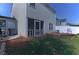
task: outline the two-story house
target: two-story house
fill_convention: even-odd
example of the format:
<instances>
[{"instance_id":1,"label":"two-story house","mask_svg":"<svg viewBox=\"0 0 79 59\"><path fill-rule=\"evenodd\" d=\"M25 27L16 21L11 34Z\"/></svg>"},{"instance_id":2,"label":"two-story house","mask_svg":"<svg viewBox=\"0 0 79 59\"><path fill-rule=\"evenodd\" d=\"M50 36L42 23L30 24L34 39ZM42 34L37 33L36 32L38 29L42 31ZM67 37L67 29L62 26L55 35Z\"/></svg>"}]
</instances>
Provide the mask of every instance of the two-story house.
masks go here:
<instances>
[{"instance_id":1,"label":"two-story house","mask_svg":"<svg viewBox=\"0 0 79 59\"><path fill-rule=\"evenodd\" d=\"M49 4L45 3L13 3L12 14L12 16L16 18L18 26L17 24L18 31L17 29L18 34L16 35L21 35L26 37L30 36L29 37L41 35L46 33L50 33L55 31L56 21L56 15L55 11L51 8Z\"/></svg>"},{"instance_id":2,"label":"two-story house","mask_svg":"<svg viewBox=\"0 0 79 59\"><path fill-rule=\"evenodd\" d=\"M56 18L56 26L61 26L59 25L63 26L66 26L67 24L66 19L60 19Z\"/></svg>"},{"instance_id":3,"label":"two-story house","mask_svg":"<svg viewBox=\"0 0 79 59\"><path fill-rule=\"evenodd\" d=\"M63 33L72 33L71 29L66 20L67 19L58 19L57 17L56 22L56 28L55 26L56 32Z\"/></svg>"}]
</instances>

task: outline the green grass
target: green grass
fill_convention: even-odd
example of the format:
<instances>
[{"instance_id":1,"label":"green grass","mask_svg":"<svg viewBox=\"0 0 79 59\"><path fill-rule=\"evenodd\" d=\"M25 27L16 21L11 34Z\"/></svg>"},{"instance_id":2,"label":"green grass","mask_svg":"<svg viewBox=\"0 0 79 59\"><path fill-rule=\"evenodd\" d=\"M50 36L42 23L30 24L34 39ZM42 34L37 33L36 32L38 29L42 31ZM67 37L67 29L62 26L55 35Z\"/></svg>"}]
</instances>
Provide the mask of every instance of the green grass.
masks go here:
<instances>
[{"instance_id":1,"label":"green grass","mask_svg":"<svg viewBox=\"0 0 79 59\"><path fill-rule=\"evenodd\" d=\"M79 35L74 36L71 40L70 39L71 44L75 47L74 52L79 55Z\"/></svg>"},{"instance_id":2,"label":"green grass","mask_svg":"<svg viewBox=\"0 0 79 59\"><path fill-rule=\"evenodd\" d=\"M74 36L69 36L71 37L67 36L65 36L58 38L61 39L69 45L71 45L75 48L73 50L74 54L73 52L74 55L79 55L79 34L78 34Z\"/></svg>"}]
</instances>

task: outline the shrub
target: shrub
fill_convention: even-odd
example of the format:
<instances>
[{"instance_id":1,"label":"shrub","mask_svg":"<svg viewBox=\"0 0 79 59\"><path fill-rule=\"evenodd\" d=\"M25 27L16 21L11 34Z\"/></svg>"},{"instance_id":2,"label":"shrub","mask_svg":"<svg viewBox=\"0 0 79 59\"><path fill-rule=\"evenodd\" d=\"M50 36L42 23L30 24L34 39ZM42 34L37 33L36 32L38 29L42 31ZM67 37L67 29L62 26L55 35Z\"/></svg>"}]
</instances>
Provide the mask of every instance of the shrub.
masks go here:
<instances>
[{"instance_id":1,"label":"shrub","mask_svg":"<svg viewBox=\"0 0 79 59\"><path fill-rule=\"evenodd\" d=\"M63 55L64 54L64 55L70 55L70 54L73 54L73 50L74 49L72 45L68 45L66 44L67 43L62 41L62 40L59 39L53 38L53 36L52 35L49 35L48 34L45 36L44 37L42 36L43 38L40 37L40 38L36 38L29 41L24 45L19 47L10 47L8 46L6 47L6 53L10 55L59 55L60 54L60 55ZM41 39L40 38L41 38Z\"/></svg>"}]
</instances>

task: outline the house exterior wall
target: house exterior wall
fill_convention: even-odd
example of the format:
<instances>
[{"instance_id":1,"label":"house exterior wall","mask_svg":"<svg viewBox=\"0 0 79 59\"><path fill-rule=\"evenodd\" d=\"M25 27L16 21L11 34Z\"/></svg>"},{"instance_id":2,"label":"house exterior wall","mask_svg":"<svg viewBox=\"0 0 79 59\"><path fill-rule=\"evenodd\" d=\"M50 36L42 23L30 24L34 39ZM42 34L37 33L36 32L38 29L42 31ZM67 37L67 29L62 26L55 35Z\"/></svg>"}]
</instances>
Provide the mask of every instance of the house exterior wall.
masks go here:
<instances>
[{"instance_id":1,"label":"house exterior wall","mask_svg":"<svg viewBox=\"0 0 79 59\"><path fill-rule=\"evenodd\" d=\"M61 25L66 26L68 24L65 22L61 22Z\"/></svg>"},{"instance_id":2,"label":"house exterior wall","mask_svg":"<svg viewBox=\"0 0 79 59\"><path fill-rule=\"evenodd\" d=\"M14 3L13 6L12 12L12 16L16 18L18 24L17 28L18 26L18 35L28 36L27 35L27 20L26 15L27 17L26 12L27 10L26 9L27 7L25 3Z\"/></svg>"},{"instance_id":3,"label":"house exterior wall","mask_svg":"<svg viewBox=\"0 0 79 59\"><path fill-rule=\"evenodd\" d=\"M56 22L56 26L66 26L67 24L66 20L64 19L58 19L57 17Z\"/></svg>"},{"instance_id":4,"label":"house exterior wall","mask_svg":"<svg viewBox=\"0 0 79 59\"><path fill-rule=\"evenodd\" d=\"M27 4L24 3L14 3L13 6L12 13L12 17L13 15L16 19L18 24L18 35L22 35L27 36L28 30L28 17L31 18L44 21L44 33L49 33L55 31L56 20L56 16L55 13L51 12L53 11L47 10L49 9L44 6L44 5L37 3L36 4L35 8L30 7L28 2ZM52 23L53 25L53 30L49 30L49 23Z\"/></svg>"},{"instance_id":5,"label":"house exterior wall","mask_svg":"<svg viewBox=\"0 0 79 59\"><path fill-rule=\"evenodd\" d=\"M60 26L61 25L61 21L57 19L56 20L56 26Z\"/></svg>"},{"instance_id":6,"label":"house exterior wall","mask_svg":"<svg viewBox=\"0 0 79 59\"><path fill-rule=\"evenodd\" d=\"M56 25L55 30L60 33L72 33L72 30L71 32L70 26L68 26L66 21L62 21L61 19L57 19L56 21Z\"/></svg>"},{"instance_id":7,"label":"house exterior wall","mask_svg":"<svg viewBox=\"0 0 79 59\"><path fill-rule=\"evenodd\" d=\"M27 17L35 19L44 21L44 33L47 33L55 31L56 20L56 16L55 13L54 13L42 4L38 3L34 4L36 5L35 8L30 7L29 3L28 5L27 3ZM53 25L53 30L49 30L49 23L52 23Z\"/></svg>"}]
</instances>

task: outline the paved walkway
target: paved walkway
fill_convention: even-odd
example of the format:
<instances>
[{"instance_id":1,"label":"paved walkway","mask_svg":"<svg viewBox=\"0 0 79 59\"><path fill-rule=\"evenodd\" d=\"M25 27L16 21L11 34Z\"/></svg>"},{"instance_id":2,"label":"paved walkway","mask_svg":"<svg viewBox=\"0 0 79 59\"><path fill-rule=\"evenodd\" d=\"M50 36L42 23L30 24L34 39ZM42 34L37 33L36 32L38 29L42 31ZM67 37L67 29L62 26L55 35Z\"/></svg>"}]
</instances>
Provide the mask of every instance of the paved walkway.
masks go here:
<instances>
[{"instance_id":1,"label":"paved walkway","mask_svg":"<svg viewBox=\"0 0 79 59\"><path fill-rule=\"evenodd\" d=\"M7 40L4 40L9 38L7 37L2 38L4 37L0 37L0 55L5 55L6 54L5 51L6 42L5 41Z\"/></svg>"},{"instance_id":2,"label":"paved walkway","mask_svg":"<svg viewBox=\"0 0 79 59\"><path fill-rule=\"evenodd\" d=\"M5 55L6 53L5 52L5 48L6 44L7 43L3 42L1 43L0 44L0 55Z\"/></svg>"}]
</instances>

